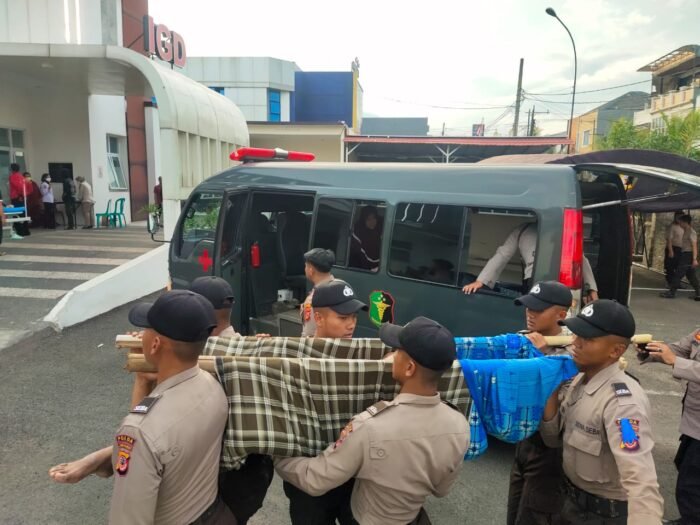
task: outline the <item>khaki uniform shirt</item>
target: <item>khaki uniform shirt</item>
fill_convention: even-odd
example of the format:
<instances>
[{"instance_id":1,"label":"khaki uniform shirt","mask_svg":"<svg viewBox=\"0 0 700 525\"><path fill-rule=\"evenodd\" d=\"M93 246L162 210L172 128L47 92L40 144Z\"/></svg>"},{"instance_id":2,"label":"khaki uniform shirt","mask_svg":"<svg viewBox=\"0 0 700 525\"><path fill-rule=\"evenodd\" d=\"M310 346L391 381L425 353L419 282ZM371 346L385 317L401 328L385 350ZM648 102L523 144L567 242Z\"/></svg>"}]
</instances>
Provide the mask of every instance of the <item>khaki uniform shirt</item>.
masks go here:
<instances>
[{"instance_id":1,"label":"khaki uniform shirt","mask_svg":"<svg viewBox=\"0 0 700 525\"><path fill-rule=\"evenodd\" d=\"M676 223L672 223L667 230L667 234L666 239L671 241L672 246L677 247L681 247L683 242L684 230L680 225Z\"/></svg>"},{"instance_id":2,"label":"khaki uniform shirt","mask_svg":"<svg viewBox=\"0 0 700 525\"><path fill-rule=\"evenodd\" d=\"M314 337L316 332L316 324L312 304L313 293L317 285L334 280L333 274L329 278L315 285L306 298L300 309L300 313L302 321L302 330L301 337Z\"/></svg>"},{"instance_id":3,"label":"khaki uniform shirt","mask_svg":"<svg viewBox=\"0 0 700 525\"><path fill-rule=\"evenodd\" d=\"M688 230L684 232L682 239L681 248L682 246L682 252L693 252L693 247L697 242L697 235L695 231L690 227Z\"/></svg>"},{"instance_id":4,"label":"khaki uniform shirt","mask_svg":"<svg viewBox=\"0 0 700 525\"><path fill-rule=\"evenodd\" d=\"M681 433L700 441L700 330L697 330L669 346L677 357L673 369L673 374L675 378L688 381L686 394L684 400L680 429Z\"/></svg>"},{"instance_id":5,"label":"khaki uniform shirt","mask_svg":"<svg viewBox=\"0 0 700 525\"><path fill-rule=\"evenodd\" d=\"M89 203L93 203L95 202L93 198L92 189L89 183L84 181L79 185L78 192L77 200L82 202Z\"/></svg>"},{"instance_id":6,"label":"khaki uniform shirt","mask_svg":"<svg viewBox=\"0 0 700 525\"><path fill-rule=\"evenodd\" d=\"M561 430L563 430L563 465L565 474L576 487L602 498L628 501L628 525L660 525L663 512L663 500L659 492L652 451L654 444L649 420L650 408L647 397L641 386L615 363L598 373L587 383L583 382L584 374L578 374L569 386L557 416L549 421L543 421L540 427L542 438L548 446L557 446ZM627 440L622 439L622 427L627 429Z\"/></svg>"},{"instance_id":7,"label":"khaki uniform shirt","mask_svg":"<svg viewBox=\"0 0 700 525\"><path fill-rule=\"evenodd\" d=\"M276 470L282 478L312 495L321 495L352 478L356 478L351 503L353 515L361 525L404 525L414 520L429 494L440 497L446 496L458 476L469 442L468 423L463 415L441 401L438 394L430 397L400 393L393 401L379 403L353 418L343 431L338 441L315 458L287 458L275 460Z\"/></svg>"},{"instance_id":8,"label":"khaki uniform shirt","mask_svg":"<svg viewBox=\"0 0 700 525\"><path fill-rule=\"evenodd\" d=\"M219 464L224 429L228 415L228 403L221 385L210 375L196 366L161 382L124 420L113 443L114 484L109 519L111 525L161 524L165 525L188 524L201 515L213 502L217 495ZM157 399L145 413L137 413L153 399Z\"/></svg>"},{"instance_id":9,"label":"khaki uniform shirt","mask_svg":"<svg viewBox=\"0 0 700 525\"><path fill-rule=\"evenodd\" d=\"M536 224L532 223L525 227L521 225L513 230L487 263L478 276L477 280L490 288L494 287L502 272L515 253L519 252L524 265L524 280L532 278L538 236ZM591 266L584 256L582 268L584 287L588 286L590 290L598 290Z\"/></svg>"},{"instance_id":10,"label":"khaki uniform shirt","mask_svg":"<svg viewBox=\"0 0 700 525\"><path fill-rule=\"evenodd\" d=\"M231 326L228 327L218 334L219 337L233 337L237 335L237 333L233 327Z\"/></svg>"}]
</instances>

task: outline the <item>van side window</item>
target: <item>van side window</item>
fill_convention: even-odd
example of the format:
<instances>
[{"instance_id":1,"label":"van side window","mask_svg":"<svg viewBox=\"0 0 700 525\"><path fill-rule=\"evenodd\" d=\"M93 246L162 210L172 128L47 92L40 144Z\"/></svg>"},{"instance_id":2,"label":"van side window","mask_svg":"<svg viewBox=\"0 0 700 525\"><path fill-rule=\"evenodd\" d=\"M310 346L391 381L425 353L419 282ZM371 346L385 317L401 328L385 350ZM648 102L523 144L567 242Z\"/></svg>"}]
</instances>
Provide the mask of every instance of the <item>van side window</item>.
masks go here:
<instances>
[{"instance_id":1,"label":"van side window","mask_svg":"<svg viewBox=\"0 0 700 525\"><path fill-rule=\"evenodd\" d=\"M240 246L239 229L240 224L247 197L247 194L242 194L238 193L229 196L224 207L224 215L222 231L221 246L220 252L222 257L225 258L232 254L237 246Z\"/></svg>"},{"instance_id":2,"label":"van side window","mask_svg":"<svg viewBox=\"0 0 700 525\"><path fill-rule=\"evenodd\" d=\"M187 258L198 244L205 240L213 243L216 238L216 232L222 201L222 195L215 193L201 193L195 195L188 205L184 215L181 230L181 236L178 255L182 258Z\"/></svg>"},{"instance_id":3,"label":"van side window","mask_svg":"<svg viewBox=\"0 0 700 525\"><path fill-rule=\"evenodd\" d=\"M464 221L465 209L461 206L420 203L399 203L396 208L391 243L389 271L392 275L425 281L457 286L462 227Z\"/></svg>"},{"instance_id":4,"label":"van side window","mask_svg":"<svg viewBox=\"0 0 700 525\"><path fill-rule=\"evenodd\" d=\"M377 271L379 267L381 251L383 226L386 207L385 202L343 199L321 199L318 206L313 246L333 250L336 255L336 266L372 271Z\"/></svg>"}]
</instances>

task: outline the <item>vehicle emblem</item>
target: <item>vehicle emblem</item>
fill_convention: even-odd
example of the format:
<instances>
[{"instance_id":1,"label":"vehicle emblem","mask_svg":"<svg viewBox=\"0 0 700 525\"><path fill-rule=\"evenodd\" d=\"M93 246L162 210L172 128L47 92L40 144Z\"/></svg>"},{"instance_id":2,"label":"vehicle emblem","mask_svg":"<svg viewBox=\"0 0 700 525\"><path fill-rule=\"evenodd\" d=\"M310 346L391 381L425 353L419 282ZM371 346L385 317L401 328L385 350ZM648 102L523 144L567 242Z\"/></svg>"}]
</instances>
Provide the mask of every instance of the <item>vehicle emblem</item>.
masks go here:
<instances>
[{"instance_id":1,"label":"vehicle emblem","mask_svg":"<svg viewBox=\"0 0 700 525\"><path fill-rule=\"evenodd\" d=\"M205 247L202 254L198 257L198 261L202 268L204 272L209 272L209 270L213 265L213 261L210 256L208 251Z\"/></svg>"},{"instance_id":2,"label":"vehicle emblem","mask_svg":"<svg viewBox=\"0 0 700 525\"><path fill-rule=\"evenodd\" d=\"M385 323L394 323L394 309L395 301L393 297L390 293L379 290L371 292L369 299L370 304L369 315L369 319L374 325L378 327Z\"/></svg>"},{"instance_id":3,"label":"vehicle emblem","mask_svg":"<svg viewBox=\"0 0 700 525\"><path fill-rule=\"evenodd\" d=\"M594 312L593 305L588 305L581 311L581 315L586 316L584 317L589 317L593 316Z\"/></svg>"}]
</instances>

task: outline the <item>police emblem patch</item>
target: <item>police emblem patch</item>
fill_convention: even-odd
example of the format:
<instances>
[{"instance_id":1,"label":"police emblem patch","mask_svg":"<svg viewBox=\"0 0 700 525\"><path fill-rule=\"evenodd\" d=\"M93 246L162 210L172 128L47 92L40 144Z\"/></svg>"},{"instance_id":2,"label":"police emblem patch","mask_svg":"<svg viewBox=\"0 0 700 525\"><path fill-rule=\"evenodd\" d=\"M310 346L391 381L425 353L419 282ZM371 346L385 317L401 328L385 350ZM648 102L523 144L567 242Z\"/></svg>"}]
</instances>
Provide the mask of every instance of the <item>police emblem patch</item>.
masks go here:
<instances>
[{"instance_id":1,"label":"police emblem patch","mask_svg":"<svg viewBox=\"0 0 700 525\"><path fill-rule=\"evenodd\" d=\"M617 424L620 429L621 438L620 447L623 450L630 452L638 450L640 446L638 433L639 431L639 425L640 421L637 419L622 418L616 420Z\"/></svg>"},{"instance_id":2,"label":"police emblem patch","mask_svg":"<svg viewBox=\"0 0 700 525\"><path fill-rule=\"evenodd\" d=\"M384 323L394 323L394 309L395 301L392 295L386 291L376 290L370 294L369 301L370 305L369 314L370 321L377 327Z\"/></svg>"},{"instance_id":3,"label":"police emblem patch","mask_svg":"<svg viewBox=\"0 0 700 525\"><path fill-rule=\"evenodd\" d=\"M536 295L540 293L541 289L539 284L537 284L531 289L530 294Z\"/></svg>"},{"instance_id":4,"label":"police emblem patch","mask_svg":"<svg viewBox=\"0 0 700 525\"><path fill-rule=\"evenodd\" d=\"M128 471L129 463L132 451L136 441L133 437L125 434L121 434L116 437L117 451L117 457L114 469L117 474L124 477Z\"/></svg>"},{"instance_id":5,"label":"police emblem patch","mask_svg":"<svg viewBox=\"0 0 700 525\"><path fill-rule=\"evenodd\" d=\"M306 302L308 303L304 303L303 308L304 311L303 316L304 321L306 322L310 321L311 317L311 315L312 307L310 302Z\"/></svg>"},{"instance_id":6,"label":"police emblem patch","mask_svg":"<svg viewBox=\"0 0 700 525\"><path fill-rule=\"evenodd\" d=\"M589 305L582 309L580 314L586 317L591 317L594 313L593 305Z\"/></svg>"},{"instance_id":7,"label":"police emblem patch","mask_svg":"<svg viewBox=\"0 0 700 525\"><path fill-rule=\"evenodd\" d=\"M343 295L346 297L352 297L354 294L353 290L348 286L346 286L343 291Z\"/></svg>"}]
</instances>

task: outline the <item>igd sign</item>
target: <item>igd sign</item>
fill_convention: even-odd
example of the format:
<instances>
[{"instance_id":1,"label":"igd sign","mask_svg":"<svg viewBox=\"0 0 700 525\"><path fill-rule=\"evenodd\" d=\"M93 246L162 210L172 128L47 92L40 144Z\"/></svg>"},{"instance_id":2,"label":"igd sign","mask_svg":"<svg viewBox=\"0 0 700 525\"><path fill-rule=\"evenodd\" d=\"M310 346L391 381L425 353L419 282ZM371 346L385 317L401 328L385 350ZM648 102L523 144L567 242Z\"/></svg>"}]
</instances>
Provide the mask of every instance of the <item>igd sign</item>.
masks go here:
<instances>
[{"instance_id":1,"label":"igd sign","mask_svg":"<svg viewBox=\"0 0 700 525\"><path fill-rule=\"evenodd\" d=\"M184 40L178 33L171 31L163 24L159 24L155 25L151 16L143 16L144 42L144 48L149 56L156 56L162 60L179 67L184 67L186 60L186 50Z\"/></svg>"}]
</instances>

